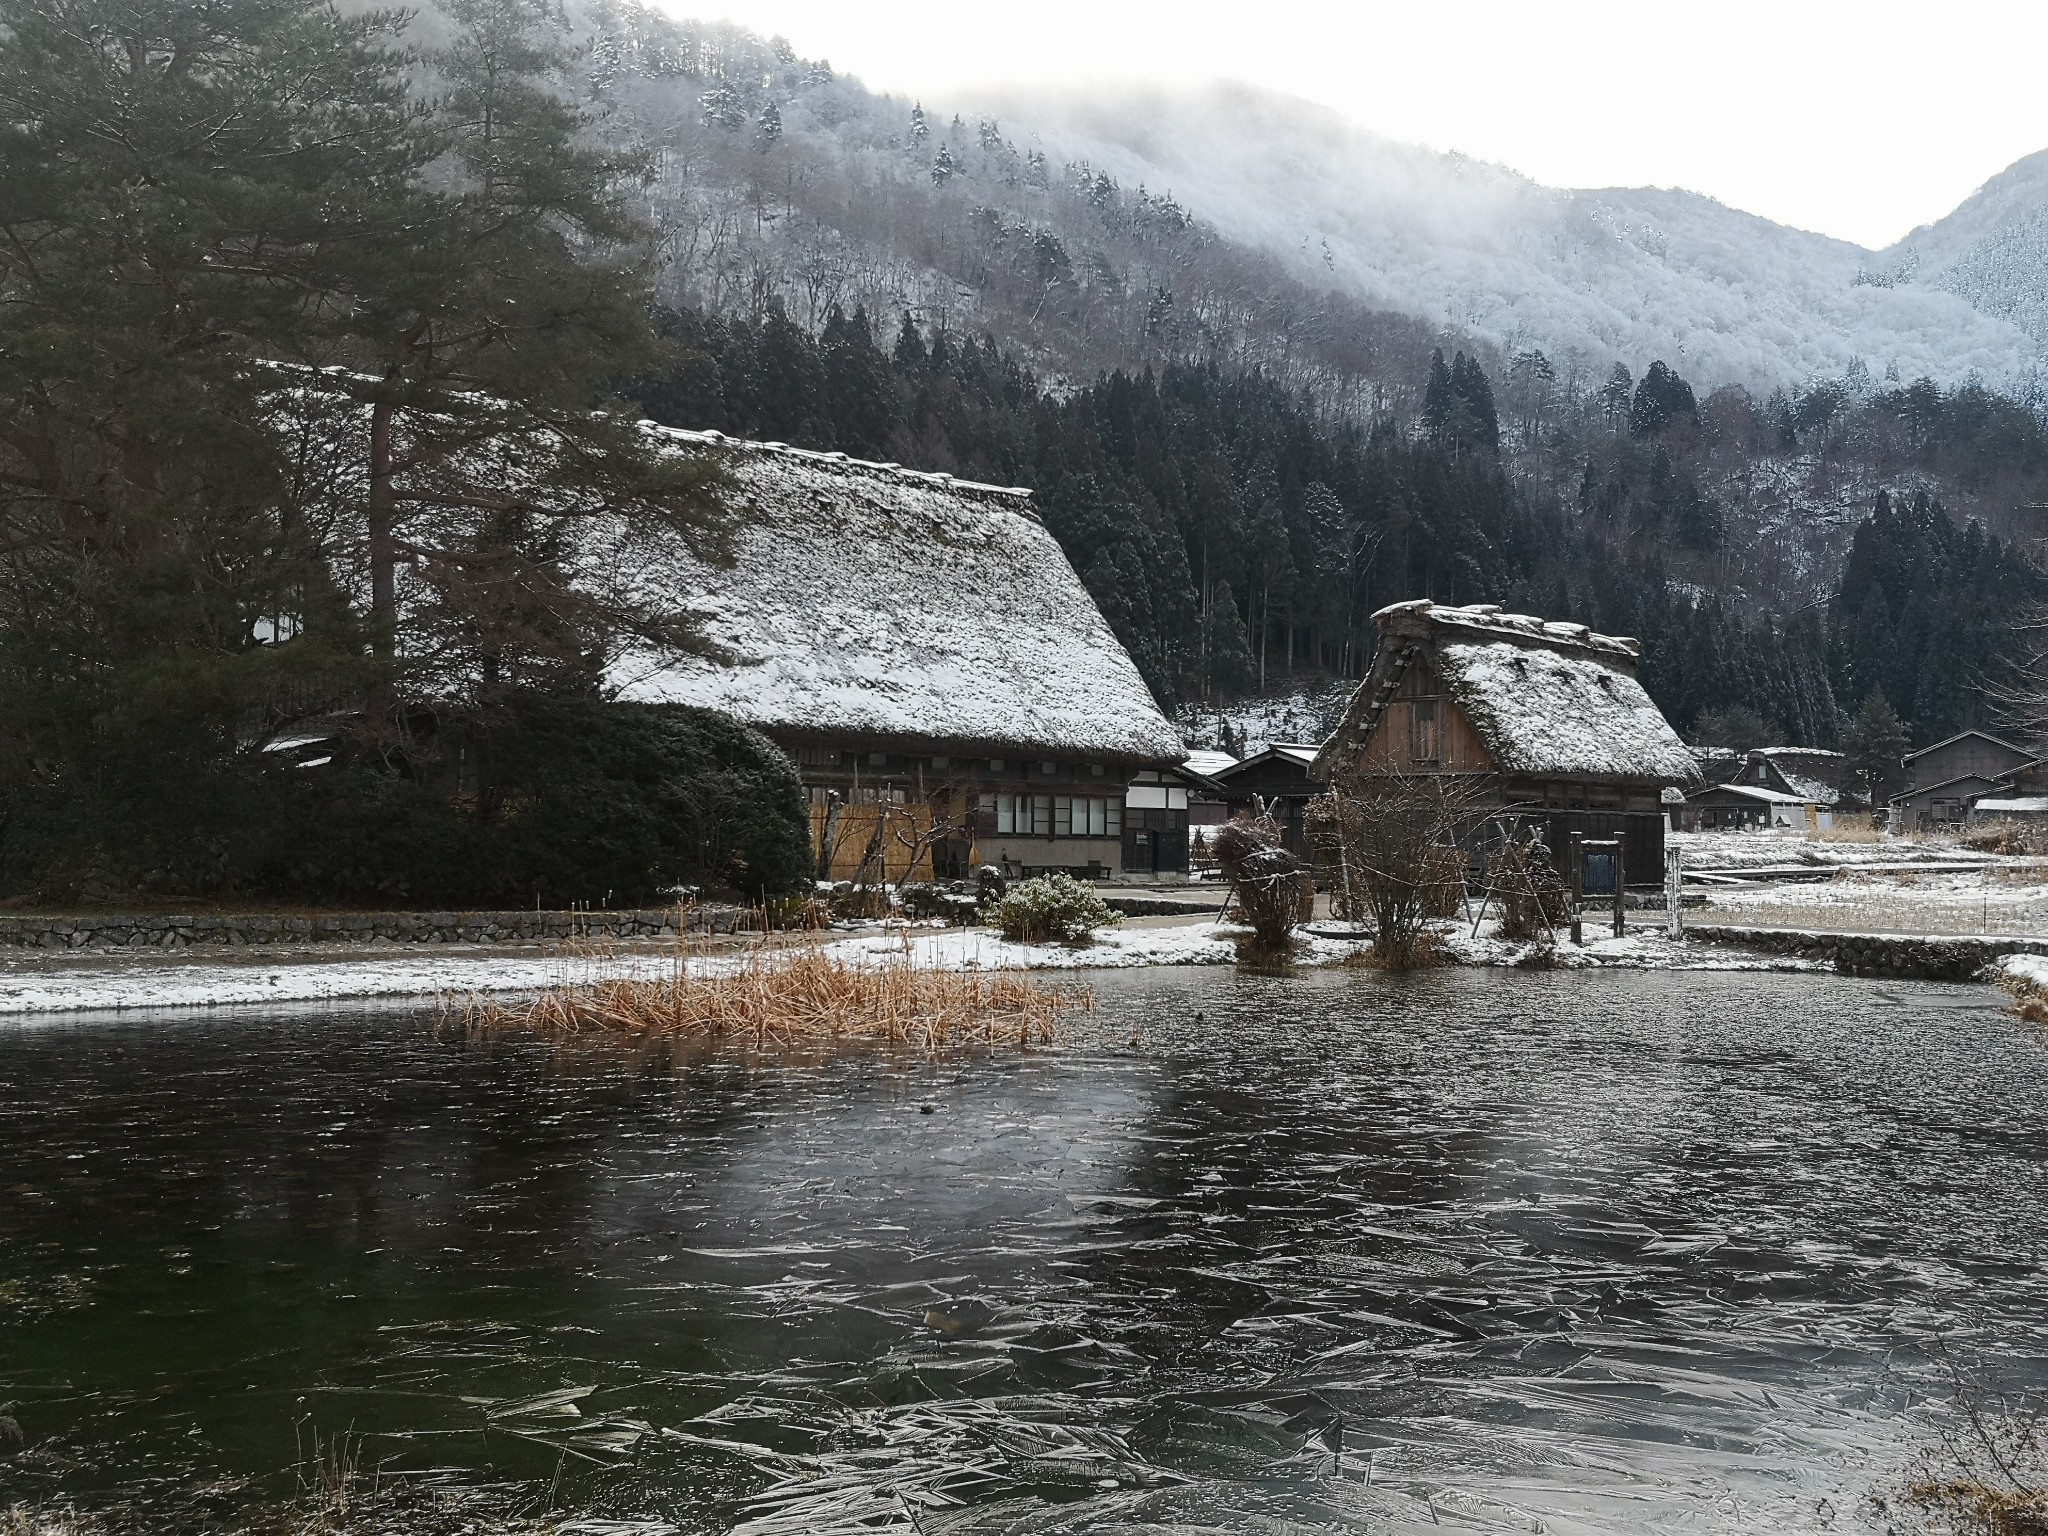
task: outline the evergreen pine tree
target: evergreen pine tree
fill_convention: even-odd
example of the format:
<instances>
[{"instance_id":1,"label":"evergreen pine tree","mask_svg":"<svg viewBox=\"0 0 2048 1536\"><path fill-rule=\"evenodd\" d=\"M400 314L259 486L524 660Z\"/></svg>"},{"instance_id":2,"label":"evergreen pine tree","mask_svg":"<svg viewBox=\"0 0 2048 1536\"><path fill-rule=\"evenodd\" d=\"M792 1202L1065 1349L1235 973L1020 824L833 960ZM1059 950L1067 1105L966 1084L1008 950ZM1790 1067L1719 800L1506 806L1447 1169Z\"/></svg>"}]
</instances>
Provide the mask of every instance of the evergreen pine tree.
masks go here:
<instances>
[{"instance_id":1,"label":"evergreen pine tree","mask_svg":"<svg viewBox=\"0 0 2048 1536\"><path fill-rule=\"evenodd\" d=\"M893 355L894 364L898 373L911 374L922 372L928 360L928 351L911 312L907 309L903 312Z\"/></svg>"},{"instance_id":2,"label":"evergreen pine tree","mask_svg":"<svg viewBox=\"0 0 2048 1536\"><path fill-rule=\"evenodd\" d=\"M1911 740L1881 687L1870 691L1853 723L1843 735L1842 747L1849 771L1861 785L1865 796L1875 807L1886 785L1897 778Z\"/></svg>"},{"instance_id":3,"label":"evergreen pine tree","mask_svg":"<svg viewBox=\"0 0 2048 1536\"><path fill-rule=\"evenodd\" d=\"M1432 350L1428 377L1425 387L1421 411L1421 422L1425 435L1433 442L1444 442L1452 431L1455 403L1450 370L1445 361L1441 347Z\"/></svg>"}]
</instances>

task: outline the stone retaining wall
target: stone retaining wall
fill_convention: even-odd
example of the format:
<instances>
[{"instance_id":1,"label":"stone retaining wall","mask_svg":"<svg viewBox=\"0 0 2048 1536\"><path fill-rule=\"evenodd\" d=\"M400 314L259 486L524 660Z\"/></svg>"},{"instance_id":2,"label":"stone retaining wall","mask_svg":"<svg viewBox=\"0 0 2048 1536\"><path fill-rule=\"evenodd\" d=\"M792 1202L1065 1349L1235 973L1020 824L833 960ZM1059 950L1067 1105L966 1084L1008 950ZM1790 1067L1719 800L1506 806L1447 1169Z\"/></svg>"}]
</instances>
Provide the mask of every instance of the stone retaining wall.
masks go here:
<instances>
[{"instance_id":1,"label":"stone retaining wall","mask_svg":"<svg viewBox=\"0 0 2048 1536\"><path fill-rule=\"evenodd\" d=\"M1105 905L1125 916L1219 915L1222 910L1221 902L1208 903L1168 897L1103 894L1102 899Z\"/></svg>"},{"instance_id":2,"label":"stone retaining wall","mask_svg":"<svg viewBox=\"0 0 2048 1536\"><path fill-rule=\"evenodd\" d=\"M2048 940L2016 938L1880 935L1686 923L1686 937L1712 943L1722 943L1830 963L1842 974L1954 981L1980 980L2000 956L2017 953L2048 954Z\"/></svg>"},{"instance_id":3,"label":"stone retaining wall","mask_svg":"<svg viewBox=\"0 0 2048 1536\"><path fill-rule=\"evenodd\" d=\"M678 908L600 911L505 911L349 913L306 916L211 914L155 914L64 917L0 914L0 946L69 950L117 948L180 949L199 944L236 947L338 943L479 943L606 938L653 938L678 933ZM689 908L689 931L729 933L745 920L744 908L708 904Z\"/></svg>"}]
</instances>

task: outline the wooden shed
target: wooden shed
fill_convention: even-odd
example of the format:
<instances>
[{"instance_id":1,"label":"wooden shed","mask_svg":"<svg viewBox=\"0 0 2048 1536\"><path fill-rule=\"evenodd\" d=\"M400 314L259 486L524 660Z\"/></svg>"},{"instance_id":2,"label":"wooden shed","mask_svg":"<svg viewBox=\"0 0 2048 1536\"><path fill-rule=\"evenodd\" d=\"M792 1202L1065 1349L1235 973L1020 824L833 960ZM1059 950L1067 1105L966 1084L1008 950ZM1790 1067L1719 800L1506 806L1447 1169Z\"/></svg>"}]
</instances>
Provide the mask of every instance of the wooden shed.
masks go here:
<instances>
[{"instance_id":1,"label":"wooden shed","mask_svg":"<svg viewBox=\"0 0 2048 1536\"><path fill-rule=\"evenodd\" d=\"M1230 816L1251 812L1256 799L1281 826L1285 847L1298 854L1306 851L1305 817L1307 802L1327 786L1312 770L1320 748L1318 744L1275 743L1212 776L1222 789Z\"/></svg>"},{"instance_id":2,"label":"wooden shed","mask_svg":"<svg viewBox=\"0 0 2048 1536\"><path fill-rule=\"evenodd\" d=\"M1452 607L1421 600L1392 605L1375 615L1380 640L1373 665L1312 771L1327 783L1354 775L1456 774L1473 778L1483 811L1517 811L1540 828L1549 847L1561 854L1571 836L1621 838L1630 883L1661 881L1665 819L1660 798L1665 787L1690 787L1700 780L1694 759L1637 680L1638 641L1485 606Z\"/></svg>"}]
</instances>

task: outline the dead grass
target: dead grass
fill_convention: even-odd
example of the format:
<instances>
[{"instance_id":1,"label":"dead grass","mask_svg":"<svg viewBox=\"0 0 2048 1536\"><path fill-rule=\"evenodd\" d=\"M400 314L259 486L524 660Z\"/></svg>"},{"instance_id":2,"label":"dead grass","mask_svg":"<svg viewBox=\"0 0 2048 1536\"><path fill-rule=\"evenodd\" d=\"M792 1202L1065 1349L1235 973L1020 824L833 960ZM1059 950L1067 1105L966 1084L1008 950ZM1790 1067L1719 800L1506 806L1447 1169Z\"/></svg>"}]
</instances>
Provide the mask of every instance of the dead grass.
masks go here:
<instances>
[{"instance_id":1,"label":"dead grass","mask_svg":"<svg viewBox=\"0 0 2048 1536\"><path fill-rule=\"evenodd\" d=\"M1921 1478L1908 1484L1901 1501L1931 1522L1929 1529L1958 1536L2048 1536L2048 1489L2015 1489L1973 1479L1948 1480Z\"/></svg>"},{"instance_id":2,"label":"dead grass","mask_svg":"<svg viewBox=\"0 0 2048 1536\"><path fill-rule=\"evenodd\" d=\"M1344 965L1368 970L1397 971L1435 968L1455 964L1455 957L1444 935L1434 929L1425 928L1415 933L1409 941L1405 962L1392 964L1377 944L1362 946L1343 960Z\"/></svg>"},{"instance_id":3,"label":"dead grass","mask_svg":"<svg viewBox=\"0 0 2048 1536\"><path fill-rule=\"evenodd\" d=\"M1919 1530L1933 1536L2048 1536L2048 1440L2038 1413L2016 1410L2012 1404L1967 1387L1958 1388L1956 1417L1942 1430L1940 1451L1930 1455L1924 1469L1901 1488L1895 1509L1878 1500L1879 1512L1908 1518L1912 1524L1886 1522L1889 1531Z\"/></svg>"},{"instance_id":4,"label":"dead grass","mask_svg":"<svg viewBox=\"0 0 2048 1536\"><path fill-rule=\"evenodd\" d=\"M1017 971L943 970L914 964L908 955L857 966L809 949L758 951L717 964L693 964L681 954L671 975L652 979L605 975L603 960L593 962L590 975L521 1001L473 996L443 1001L443 1020L473 1031L534 1030L565 1037L663 1037L764 1047L858 1041L932 1051L967 1045L1028 1045L1050 1041L1064 1015L1093 1008L1085 987L1047 983Z\"/></svg>"},{"instance_id":5,"label":"dead grass","mask_svg":"<svg viewBox=\"0 0 2048 1536\"><path fill-rule=\"evenodd\" d=\"M1838 824L1830 829L1818 829L1805 835L1813 840L1826 843L1855 844L1875 844L1885 841L1886 834L1868 825L1848 826Z\"/></svg>"},{"instance_id":6,"label":"dead grass","mask_svg":"<svg viewBox=\"0 0 2048 1536\"><path fill-rule=\"evenodd\" d=\"M2014 997L2014 1011L2022 1020L2037 1024L2048 1024L2048 988L2029 977L2010 972L2000 972L1997 983Z\"/></svg>"},{"instance_id":7,"label":"dead grass","mask_svg":"<svg viewBox=\"0 0 2048 1536\"><path fill-rule=\"evenodd\" d=\"M0 1509L0 1536L98 1536L106 1528L90 1517L65 1507L33 1507L21 1503Z\"/></svg>"}]
</instances>

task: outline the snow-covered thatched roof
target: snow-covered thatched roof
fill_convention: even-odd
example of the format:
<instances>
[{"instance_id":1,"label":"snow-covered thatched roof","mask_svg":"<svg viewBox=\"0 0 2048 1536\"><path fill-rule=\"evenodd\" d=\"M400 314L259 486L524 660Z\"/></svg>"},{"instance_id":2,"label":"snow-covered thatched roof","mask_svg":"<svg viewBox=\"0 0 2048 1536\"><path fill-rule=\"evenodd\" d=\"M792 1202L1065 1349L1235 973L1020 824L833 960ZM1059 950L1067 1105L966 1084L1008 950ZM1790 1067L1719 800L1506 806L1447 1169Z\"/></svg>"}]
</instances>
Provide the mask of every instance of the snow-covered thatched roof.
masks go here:
<instances>
[{"instance_id":1,"label":"snow-covered thatched roof","mask_svg":"<svg viewBox=\"0 0 2048 1536\"><path fill-rule=\"evenodd\" d=\"M612 668L612 680L627 700L688 703L718 709L771 731L818 738L859 737L884 745L978 751L994 755L1061 754L1178 764L1185 748L1063 552L1029 506L1029 492L708 433L662 432L682 451L719 453L735 484L727 496L738 515L728 566L699 557L676 545L649 552L642 588L700 616L703 634L729 659L627 655Z\"/></svg>"},{"instance_id":2,"label":"snow-covered thatched roof","mask_svg":"<svg viewBox=\"0 0 2048 1536\"><path fill-rule=\"evenodd\" d=\"M1429 651L1446 696L1465 713L1498 770L1511 774L1643 779L1692 784L1700 777L1692 756L1636 679L1637 640L1594 633L1584 626L1504 613L1490 604L1457 608L1417 600L1391 606L1374 615L1381 631L1379 656L1325 755L1342 742L1362 745L1415 655Z\"/></svg>"}]
</instances>

